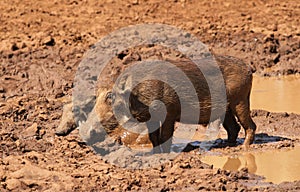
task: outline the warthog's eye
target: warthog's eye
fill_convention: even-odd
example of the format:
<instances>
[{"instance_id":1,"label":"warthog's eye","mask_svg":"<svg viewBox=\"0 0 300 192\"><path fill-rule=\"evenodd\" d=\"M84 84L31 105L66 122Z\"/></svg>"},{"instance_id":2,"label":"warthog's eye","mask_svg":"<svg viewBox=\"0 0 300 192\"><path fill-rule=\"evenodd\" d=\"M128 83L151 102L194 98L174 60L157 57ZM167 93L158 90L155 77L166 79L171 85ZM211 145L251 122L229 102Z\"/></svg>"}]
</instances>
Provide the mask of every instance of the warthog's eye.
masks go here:
<instances>
[{"instance_id":1,"label":"warthog's eye","mask_svg":"<svg viewBox=\"0 0 300 192\"><path fill-rule=\"evenodd\" d=\"M110 104L114 103L115 97L115 96L112 92L108 92L106 95L105 102L108 102L106 103Z\"/></svg>"}]
</instances>

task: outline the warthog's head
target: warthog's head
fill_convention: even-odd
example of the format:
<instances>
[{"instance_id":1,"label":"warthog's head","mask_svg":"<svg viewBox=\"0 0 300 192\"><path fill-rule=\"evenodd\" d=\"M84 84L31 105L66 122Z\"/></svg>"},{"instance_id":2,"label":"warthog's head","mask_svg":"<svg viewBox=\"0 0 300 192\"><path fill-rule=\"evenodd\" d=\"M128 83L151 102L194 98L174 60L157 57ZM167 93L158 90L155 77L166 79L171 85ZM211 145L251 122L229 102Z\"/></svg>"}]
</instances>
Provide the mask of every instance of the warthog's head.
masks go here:
<instances>
[{"instance_id":1,"label":"warthog's head","mask_svg":"<svg viewBox=\"0 0 300 192\"><path fill-rule=\"evenodd\" d=\"M98 90L96 102L95 107L95 111L99 119L99 121L104 128L107 132L109 134L113 132L119 125L119 124L116 118L115 117L113 110L113 105L115 101L115 93L112 92L112 89L108 88L99 88Z\"/></svg>"},{"instance_id":2,"label":"warthog's head","mask_svg":"<svg viewBox=\"0 0 300 192\"><path fill-rule=\"evenodd\" d=\"M84 140L88 143L93 143L100 142L104 140L104 135L107 134L118 142L130 146L134 145L149 144L150 142L148 138L147 131L146 127L130 121L129 106L128 102L126 102L126 95L131 93L125 89L127 85L126 84L128 79L124 79L124 82L119 82L121 84L113 89L112 87L98 87L97 91L97 95L96 102L94 109L91 115L96 117L91 117L88 119L93 119L98 122L93 122L88 125L83 124L80 128L81 135ZM130 129L126 129L122 126L126 125L125 127Z\"/></svg>"}]
</instances>

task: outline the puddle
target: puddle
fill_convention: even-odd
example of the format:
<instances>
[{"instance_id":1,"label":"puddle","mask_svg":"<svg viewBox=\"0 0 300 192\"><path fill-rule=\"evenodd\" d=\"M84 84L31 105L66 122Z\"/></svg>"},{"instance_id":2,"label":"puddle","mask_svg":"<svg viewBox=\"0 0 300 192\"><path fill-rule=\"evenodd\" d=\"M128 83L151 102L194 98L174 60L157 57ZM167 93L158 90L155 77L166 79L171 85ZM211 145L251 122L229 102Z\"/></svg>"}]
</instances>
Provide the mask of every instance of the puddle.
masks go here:
<instances>
[{"instance_id":1,"label":"puddle","mask_svg":"<svg viewBox=\"0 0 300 192\"><path fill-rule=\"evenodd\" d=\"M269 151L252 153L246 153L232 157L226 156L205 155L202 159L203 162L214 165L214 167L223 169L227 170L236 171L246 167L250 173L254 173L258 175L265 176L266 180L272 182L276 184L286 181L291 181L300 180L300 147L295 147L294 149L286 150Z\"/></svg>"},{"instance_id":2,"label":"puddle","mask_svg":"<svg viewBox=\"0 0 300 192\"><path fill-rule=\"evenodd\" d=\"M296 113L300 114L300 101L299 97L300 93L300 75L288 75L290 76L274 77L264 77L254 76L251 97L251 109L262 109L267 110L273 112L289 112Z\"/></svg>"}]
</instances>

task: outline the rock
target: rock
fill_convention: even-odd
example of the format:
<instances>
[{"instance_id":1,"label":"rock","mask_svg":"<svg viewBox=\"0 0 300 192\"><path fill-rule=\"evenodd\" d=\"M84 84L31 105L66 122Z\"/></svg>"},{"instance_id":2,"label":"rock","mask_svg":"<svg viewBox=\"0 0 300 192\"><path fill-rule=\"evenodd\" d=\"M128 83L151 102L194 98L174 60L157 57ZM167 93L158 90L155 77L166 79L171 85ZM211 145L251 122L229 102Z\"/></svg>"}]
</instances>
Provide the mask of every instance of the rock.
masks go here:
<instances>
[{"instance_id":1,"label":"rock","mask_svg":"<svg viewBox=\"0 0 300 192\"><path fill-rule=\"evenodd\" d=\"M1 87L0 88L0 93L5 93L6 92L5 88Z\"/></svg>"},{"instance_id":2,"label":"rock","mask_svg":"<svg viewBox=\"0 0 300 192\"><path fill-rule=\"evenodd\" d=\"M67 135L76 128L76 124L74 119L73 110L72 112L73 104L71 103L69 103L64 105L63 110L62 119L61 117L60 123L56 130L55 134L58 136L65 136Z\"/></svg>"},{"instance_id":3,"label":"rock","mask_svg":"<svg viewBox=\"0 0 300 192\"><path fill-rule=\"evenodd\" d=\"M27 138L36 136L36 135L38 132L38 127L37 123L33 123L30 127L26 128L22 133L23 138Z\"/></svg>"},{"instance_id":4,"label":"rock","mask_svg":"<svg viewBox=\"0 0 300 192\"><path fill-rule=\"evenodd\" d=\"M284 55L292 53L292 49L289 45L285 44L281 44L279 48L279 53L282 55Z\"/></svg>"},{"instance_id":5,"label":"rock","mask_svg":"<svg viewBox=\"0 0 300 192\"><path fill-rule=\"evenodd\" d=\"M22 168L10 174L10 177L16 179L28 179L39 180L43 179L48 178L54 174L52 172L45 169L42 169L36 166L24 164L26 165Z\"/></svg>"},{"instance_id":6,"label":"rock","mask_svg":"<svg viewBox=\"0 0 300 192\"><path fill-rule=\"evenodd\" d=\"M6 188L9 190L14 190L21 186L21 182L17 179L8 179L6 182Z\"/></svg>"},{"instance_id":7,"label":"rock","mask_svg":"<svg viewBox=\"0 0 300 192\"><path fill-rule=\"evenodd\" d=\"M73 183L71 182L73 179L71 176L67 175L62 172L50 171L46 169L37 166L28 161L24 161L25 164L20 168L20 167L14 171L10 171L7 176L7 182L6 180L7 188L10 190L8 186L13 189L12 190L16 189L20 185L28 187L32 189L29 191L35 191L38 187L39 191L46 191L45 186L47 186L48 191L72 191ZM37 153L33 152L29 155L32 156L42 156ZM56 185L54 184L58 181L59 181L65 184L63 185ZM20 165L20 163L18 163L14 162L14 165Z\"/></svg>"},{"instance_id":8,"label":"rock","mask_svg":"<svg viewBox=\"0 0 300 192\"><path fill-rule=\"evenodd\" d=\"M132 5L138 5L139 4L139 0L133 0L132 3Z\"/></svg>"},{"instance_id":9,"label":"rock","mask_svg":"<svg viewBox=\"0 0 300 192\"><path fill-rule=\"evenodd\" d=\"M52 36L48 36L42 40L42 44L48 46L54 46L55 45L55 41L54 38L50 37Z\"/></svg>"},{"instance_id":10,"label":"rock","mask_svg":"<svg viewBox=\"0 0 300 192\"><path fill-rule=\"evenodd\" d=\"M268 24L267 29L275 32L276 31L278 31L278 25L276 24L270 24L272 25L269 25Z\"/></svg>"},{"instance_id":11,"label":"rock","mask_svg":"<svg viewBox=\"0 0 300 192\"><path fill-rule=\"evenodd\" d=\"M280 54L279 53L277 54L275 56L274 55L272 59L275 65L276 64L280 61Z\"/></svg>"},{"instance_id":12,"label":"rock","mask_svg":"<svg viewBox=\"0 0 300 192\"><path fill-rule=\"evenodd\" d=\"M11 50L14 51L19 50L19 48L17 44L15 43L13 43L11 47Z\"/></svg>"},{"instance_id":13,"label":"rock","mask_svg":"<svg viewBox=\"0 0 300 192\"><path fill-rule=\"evenodd\" d=\"M60 98L66 95L64 93L62 90L58 90L56 94L55 95L56 100L58 98Z\"/></svg>"},{"instance_id":14,"label":"rock","mask_svg":"<svg viewBox=\"0 0 300 192\"><path fill-rule=\"evenodd\" d=\"M39 114L38 117L41 121L47 121L48 119L48 115L46 114Z\"/></svg>"},{"instance_id":15,"label":"rock","mask_svg":"<svg viewBox=\"0 0 300 192\"><path fill-rule=\"evenodd\" d=\"M266 30L264 28L260 27L252 27L250 30L250 32L255 33L262 33Z\"/></svg>"},{"instance_id":16,"label":"rock","mask_svg":"<svg viewBox=\"0 0 300 192\"><path fill-rule=\"evenodd\" d=\"M180 168L185 169L190 169L191 167L191 166L189 162L183 162L180 166Z\"/></svg>"},{"instance_id":17,"label":"rock","mask_svg":"<svg viewBox=\"0 0 300 192\"><path fill-rule=\"evenodd\" d=\"M0 169L0 181L1 181L5 180L6 176L5 175L5 171L2 169Z\"/></svg>"}]
</instances>

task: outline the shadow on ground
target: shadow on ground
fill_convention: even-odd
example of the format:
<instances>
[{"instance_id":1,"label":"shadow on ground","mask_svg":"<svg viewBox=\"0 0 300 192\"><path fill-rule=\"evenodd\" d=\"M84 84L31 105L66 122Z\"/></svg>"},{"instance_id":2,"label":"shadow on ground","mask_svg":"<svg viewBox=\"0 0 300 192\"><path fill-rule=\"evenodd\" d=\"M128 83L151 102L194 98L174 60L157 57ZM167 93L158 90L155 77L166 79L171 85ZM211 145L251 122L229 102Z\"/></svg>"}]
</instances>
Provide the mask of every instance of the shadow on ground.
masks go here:
<instances>
[{"instance_id":1,"label":"shadow on ground","mask_svg":"<svg viewBox=\"0 0 300 192\"><path fill-rule=\"evenodd\" d=\"M228 144L227 140L219 139L215 139L217 140L201 141L196 141L186 144L177 144L173 145L172 150L175 152L188 152L197 149L208 151L214 148L220 148L233 147L233 146ZM255 135L255 139L254 144L261 144L272 143L282 141L288 141L292 139L286 137L276 136L269 135L265 133L260 133ZM238 138L235 146L242 145L244 141L244 138ZM182 146L186 146L182 148Z\"/></svg>"}]
</instances>

